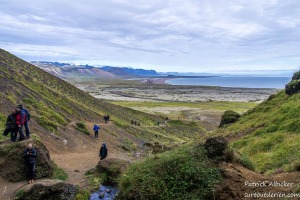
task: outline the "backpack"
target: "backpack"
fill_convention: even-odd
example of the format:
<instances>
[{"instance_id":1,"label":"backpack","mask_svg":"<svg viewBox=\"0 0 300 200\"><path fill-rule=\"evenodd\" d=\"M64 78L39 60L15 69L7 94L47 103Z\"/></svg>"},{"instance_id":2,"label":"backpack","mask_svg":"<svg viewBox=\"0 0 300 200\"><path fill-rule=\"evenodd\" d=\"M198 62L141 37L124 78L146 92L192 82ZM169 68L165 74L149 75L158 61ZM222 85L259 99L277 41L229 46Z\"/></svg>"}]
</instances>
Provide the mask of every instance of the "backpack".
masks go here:
<instances>
[{"instance_id":1,"label":"backpack","mask_svg":"<svg viewBox=\"0 0 300 200\"><path fill-rule=\"evenodd\" d=\"M25 113L27 121L31 120L30 119L30 113L25 109L23 109L24 114Z\"/></svg>"}]
</instances>

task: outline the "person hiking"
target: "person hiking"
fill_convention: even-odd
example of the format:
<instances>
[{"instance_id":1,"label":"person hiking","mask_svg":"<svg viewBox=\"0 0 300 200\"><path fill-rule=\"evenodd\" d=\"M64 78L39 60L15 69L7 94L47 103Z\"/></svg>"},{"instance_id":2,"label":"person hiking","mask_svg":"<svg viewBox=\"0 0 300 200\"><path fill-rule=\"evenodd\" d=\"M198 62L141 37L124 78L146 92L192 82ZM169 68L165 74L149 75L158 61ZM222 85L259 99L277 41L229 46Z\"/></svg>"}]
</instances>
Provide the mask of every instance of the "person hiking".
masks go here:
<instances>
[{"instance_id":1,"label":"person hiking","mask_svg":"<svg viewBox=\"0 0 300 200\"><path fill-rule=\"evenodd\" d=\"M25 109L24 110L23 105L19 104L21 105L18 106L21 111L21 117L24 121L24 124L26 136L28 138L30 138L30 133L28 125L28 123L30 120L30 116L29 112Z\"/></svg>"},{"instance_id":2,"label":"person hiking","mask_svg":"<svg viewBox=\"0 0 300 200\"><path fill-rule=\"evenodd\" d=\"M107 115L107 120L108 124L110 120L110 116L108 115Z\"/></svg>"},{"instance_id":3,"label":"person hiking","mask_svg":"<svg viewBox=\"0 0 300 200\"><path fill-rule=\"evenodd\" d=\"M101 160L105 159L107 157L108 151L105 143L103 143L100 149L100 151L99 155L100 159Z\"/></svg>"},{"instance_id":4,"label":"person hiking","mask_svg":"<svg viewBox=\"0 0 300 200\"><path fill-rule=\"evenodd\" d=\"M99 132L100 126L99 126L95 124L93 128L95 134L95 138L98 138L98 134Z\"/></svg>"},{"instance_id":5,"label":"person hiking","mask_svg":"<svg viewBox=\"0 0 300 200\"><path fill-rule=\"evenodd\" d=\"M32 143L29 143L27 147L24 151L25 162L26 166L27 174L29 182L29 184L33 183L35 178L35 172L36 156L36 151L34 147L33 149Z\"/></svg>"},{"instance_id":6,"label":"person hiking","mask_svg":"<svg viewBox=\"0 0 300 200\"><path fill-rule=\"evenodd\" d=\"M105 124L107 124L107 119L108 121L106 114L104 117Z\"/></svg>"},{"instance_id":7,"label":"person hiking","mask_svg":"<svg viewBox=\"0 0 300 200\"><path fill-rule=\"evenodd\" d=\"M16 121L16 115L17 117L16 111L17 113L16 109L13 109L12 113L9 115L8 115L6 123L6 127L7 127L11 135L11 143L16 142L18 130L18 127Z\"/></svg>"},{"instance_id":8,"label":"person hiking","mask_svg":"<svg viewBox=\"0 0 300 200\"><path fill-rule=\"evenodd\" d=\"M25 139L25 135L24 137L23 131L24 121L25 121L23 117L23 120L22 118L21 111L18 107L16 110L16 122L19 135L18 141L26 140ZM24 117L24 114L23 116Z\"/></svg>"}]
</instances>

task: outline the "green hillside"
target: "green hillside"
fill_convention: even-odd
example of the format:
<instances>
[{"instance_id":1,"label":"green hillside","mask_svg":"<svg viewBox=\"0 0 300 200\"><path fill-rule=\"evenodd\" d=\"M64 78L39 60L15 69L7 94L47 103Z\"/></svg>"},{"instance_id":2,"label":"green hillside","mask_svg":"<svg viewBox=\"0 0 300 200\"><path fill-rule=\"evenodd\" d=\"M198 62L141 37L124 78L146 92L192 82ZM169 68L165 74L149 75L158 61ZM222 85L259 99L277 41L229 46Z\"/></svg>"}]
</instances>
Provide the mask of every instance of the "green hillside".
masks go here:
<instances>
[{"instance_id":1,"label":"green hillside","mask_svg":"<svg viewBox=\"0 0 300 200\"><path fill-rule=\"evenodd\" d=\"M93 123L103 123L103 115L108 113L111 117L116 130L120 132L125 131L147 141L174 142L180 142L190 140L199 136L199 132L203 132L200 127L181 124L158 128L152 128L157 120L163 121L161 117L145 113L104 102L91 96L68 83L24 61L4 50L0 49L0 98L1 102L0 107L1 130L3 130L6 117L16 105L22 103L32 113L32 125L35 131L40 133L44 133L48 132L58 134L64 133L68 124L76 122ZM138 119L142 126L140 127L134 127L129 124L131 119ZM177 130L183 130L184 134L180 134Z\"/></svg>"},{"instance_id":2,"label":"green hillside","mask_svg":"<svg viewBox=\"0 0 300 200\"><path fill-rule=\"evenodd\" d=\"M239 121L218 131L218 134L226 135L227 137L231 139L231 147L249 158L254 165L256 170L260 172L265 172L272 173L274 170L282 168L286 171L299 171L300 167L300 94L296 94L292 96L287 96L283 90L277 94L270 96L270 98L242 116Z\"/></svg>"}]
</instances>

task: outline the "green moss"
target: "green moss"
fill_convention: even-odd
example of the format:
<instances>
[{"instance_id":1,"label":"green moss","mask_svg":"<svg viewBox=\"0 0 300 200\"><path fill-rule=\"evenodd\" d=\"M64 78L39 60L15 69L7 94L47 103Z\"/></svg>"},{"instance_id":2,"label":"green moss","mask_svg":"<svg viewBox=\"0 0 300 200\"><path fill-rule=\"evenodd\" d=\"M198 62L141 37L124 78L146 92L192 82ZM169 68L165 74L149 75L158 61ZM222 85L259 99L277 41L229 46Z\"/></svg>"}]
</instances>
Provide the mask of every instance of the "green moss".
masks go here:
<instances>
[{"instance_id":1,"label":"green moss","mask_svg":"<svg viewBox=\"0 0 300 200\"><path fill-rule=\"evenodd\" d=\"M25 193L24 189L21 189L17 191L15 195L15 198L13 199L19 199L23 197Z\"/></svg>"},{"instance_id":2,"label":"green moss","mask_svg":"<svg viewBox=\"0 0 300 200\"><path fill-rule=\"evenodd\" d=\"M46 129L52 132L56 132L57 131L58 127L57 123L54 122L49 120L47 117L43 116L38 116L37 119L38 124L45 128Z\"/></svg>"},{"instance_id":3,"label":"green moss","mask_svg":"<svg viewBox=\"0 0 300 200\"><path fill-rule=\"evenodd\" d=\"M89 199L90 195L90 192L87 190L82 190L76 195L75 200L85 200Z\"/></svg>"},{"instance_id":4,"label":"green moss","mask_svg":"<svg viewBox=\"0 0 300 200\"><path fill-rule=\"evenodd\" d=\"M75 126L76 130L77 130L87 135L90 135L90 133L86 126L83 122L77 122L76 124L76 128Z\"/></svg>"},{"instance_id":5,"label":"green moss","mask_svg":"<svg viewBox=\"0 0 300 200\"><path fill-rule=\"evenodd\" d=\"M185 146L175 150L164 153L133 164L123 175L120 179L120 183L119 185L120 191L119 198L138 199L175 199L179 197L182 199L203 199L208 196L211 196L214 191L215 184L221 181L221 175L218 169L214 167L207 158L203 147L195 146Z\"/></svg>"},{"instance_id":6,"label":"green moss","mask_svg":"<svg viewBox=\"0 0 300 200\"><path fill-rule=\"evenodd\" d=\"M218 132L219 134L233 136L239 136L239 139L232 141L231 146L243 155L247 156L254 166L257 171L264 172L275 170L279 168L283 168L289 171L293 169L291 164L300 157L300 145L299 147L300 137L299 133L300 131L300 94L296 94L292 96L288 96L282 91L281 91L253 109L244 115L235 123Z\"/></svg>"},{"instance_id":7,"label":"green moss","mask_svg":"<svg viewBox=\"0 0 300 200\"><path fill-rule=\"evenodd\" d=\"M66 181L68 179L68 175L64 170L60 168L54 163L53 164L53 174L51 178L54 179L60 179L58 180Z\"/></svg>"}]
</instances>

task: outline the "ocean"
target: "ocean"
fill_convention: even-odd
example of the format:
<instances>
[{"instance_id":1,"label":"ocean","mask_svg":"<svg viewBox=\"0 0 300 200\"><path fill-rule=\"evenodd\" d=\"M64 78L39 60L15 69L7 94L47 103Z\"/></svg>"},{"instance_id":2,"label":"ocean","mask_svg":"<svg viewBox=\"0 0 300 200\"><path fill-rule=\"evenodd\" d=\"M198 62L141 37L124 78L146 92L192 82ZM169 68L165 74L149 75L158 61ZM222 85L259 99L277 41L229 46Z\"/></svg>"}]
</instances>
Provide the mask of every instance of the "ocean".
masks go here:
<instances>
[{"instance_id":1,"label":"ocean","mask_svg":"<svg viewBox=\"0 0 300 200\"><path fill-rule=\"evenodd\" d=\"M229 77L223 77L219 76L221 77L208 77L198 78L200 77L192 78L176 78L167 80L166 83L173 85L180 85L213 86L228 87L249 88L272 88L281 89L285 88L285 84L286 84L292 79L289 77L237 77L239 76L233 77L235 76Z\"/></svg>"}]
</instances>

